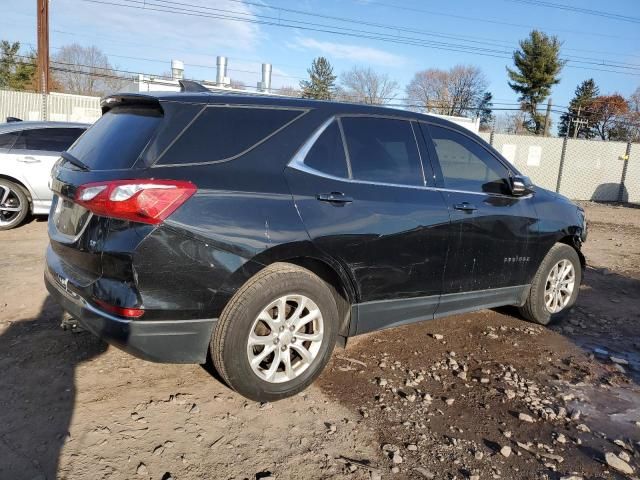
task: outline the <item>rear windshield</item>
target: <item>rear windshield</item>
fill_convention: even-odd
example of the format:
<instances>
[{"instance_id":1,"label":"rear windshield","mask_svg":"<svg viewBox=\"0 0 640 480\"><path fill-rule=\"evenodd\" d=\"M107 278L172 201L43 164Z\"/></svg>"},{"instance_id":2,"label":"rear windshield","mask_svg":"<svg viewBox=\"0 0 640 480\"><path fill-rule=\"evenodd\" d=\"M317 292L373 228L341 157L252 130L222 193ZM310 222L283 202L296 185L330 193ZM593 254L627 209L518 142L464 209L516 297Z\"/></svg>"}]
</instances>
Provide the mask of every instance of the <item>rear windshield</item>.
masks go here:
<instances>
[{"instance_id":1,"label":"rear windshield","mask_svg":"<svg viewBox=\"0 0 640 480\"><path fill-rule=\"evenodd\" d=\"M131 168L147 144L162 118L162 114L155 109L140 107L115 107L102 116L69 150L71 154L80 160L92 170L110 170Z\"/></svg>"},{"instance_id":2,"label":"rear windshield","mask_svg":"<svg viewBox=\"0 0 640 480\"><path fill-rule=\"evenodd\" d=\"M241 107L206 107L193 123L160 158L158 163L164 165L173 164L214 162L234 158L253 148L303 114L302 110L294 110L274 108L239 106Z\"/></svg>"}]
</instances>

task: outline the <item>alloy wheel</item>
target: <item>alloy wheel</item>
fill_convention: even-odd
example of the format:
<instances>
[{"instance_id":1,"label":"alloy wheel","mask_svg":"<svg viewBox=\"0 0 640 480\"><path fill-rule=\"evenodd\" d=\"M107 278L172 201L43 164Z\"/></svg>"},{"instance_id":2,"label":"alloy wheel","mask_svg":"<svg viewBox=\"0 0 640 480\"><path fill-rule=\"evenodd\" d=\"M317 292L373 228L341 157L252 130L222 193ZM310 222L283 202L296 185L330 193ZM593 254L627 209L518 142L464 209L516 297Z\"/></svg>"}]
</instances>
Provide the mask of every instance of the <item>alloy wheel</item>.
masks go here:
<instances>
[{"instance_id":1,"label":"alloy wheel","mask_svg":"<svg viewBox=\"0 0 640 480\"><path fill-rule=\"evenodd\" d=\"M278 298L263 309L252 324L247 343L247 356L253 372L260 378L271 383L280 383L290 381L301 375L315 360L321 348L324 334L324 325L321 311L313 301L304 295L292 294Z\"/></svg>"},{"instance_id":2,"label":"alloy wheel","mask_svg":"<svg viewBox=\"0 0 640 480\"><path fill-rule=\"evenodd\" d=\"M559 312L566 307L570 300L575 286L575 270L573 265L569 260L563 259L554 265L548 275L545 287L544 297L545 305L548 311L553 314Z\"/></svg>"},{"instance_id":3,"label":"alloy wheel","mask_svg":"<svg viewBox=\"0 0 640 480\"><path fill-rule=\"evenodd\" d=\"M0 226L7 226L12 224L18 218L25 207L22 203L19 196L16 191L4 184L0 184Z\"/></svg>"}]
</instances>

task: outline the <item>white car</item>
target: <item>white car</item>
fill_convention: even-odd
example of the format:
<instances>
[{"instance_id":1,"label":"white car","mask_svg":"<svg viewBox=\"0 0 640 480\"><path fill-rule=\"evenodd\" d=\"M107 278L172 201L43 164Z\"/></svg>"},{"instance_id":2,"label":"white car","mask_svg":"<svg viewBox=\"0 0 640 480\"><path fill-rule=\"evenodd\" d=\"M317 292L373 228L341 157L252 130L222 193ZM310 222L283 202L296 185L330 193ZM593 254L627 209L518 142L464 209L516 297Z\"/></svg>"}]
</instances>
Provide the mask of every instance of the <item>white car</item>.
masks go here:
<instances>
[{"instance_id":1,"label":"white car","mask_svg":"<svg viewBox=\"0 0 640 480\"><path fill-rule=\"evenodd\" d=\"M77 123L57 122L43 122L12 121L0 125L0 230L7 230L18 226L29 213L36 215L45 215L49 213L53 195L49 187L49 181L52 168L63 150L67 150L90 125Z\"/></svg>"}]
</instances>

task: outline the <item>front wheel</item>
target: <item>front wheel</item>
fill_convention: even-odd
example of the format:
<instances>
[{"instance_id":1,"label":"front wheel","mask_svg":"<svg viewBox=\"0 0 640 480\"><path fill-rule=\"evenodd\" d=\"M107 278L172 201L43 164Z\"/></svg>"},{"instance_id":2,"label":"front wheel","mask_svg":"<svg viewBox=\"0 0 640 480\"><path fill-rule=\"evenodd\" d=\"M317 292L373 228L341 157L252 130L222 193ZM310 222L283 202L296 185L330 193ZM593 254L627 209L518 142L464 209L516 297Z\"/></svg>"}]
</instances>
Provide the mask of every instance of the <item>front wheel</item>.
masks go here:
<instances>
[{"instance_id":1,"label":"front wheel","mask_svg":"<svg viewBox=\"0 0 640 480\"><path fill-rule=\"evenodd\" d=\"M337 334L338 314L336 304L331 292L326 283L310 271L292 264L276 263L259 272L237 291L224 310L216 326L210 346L211 357L218 372L231 388L246 397L258 401L273 401L293 395L307 387L320 373L328 361L335 345Z\"/></svg>"},{"instance_id":2,"label":"front wheel","mask_svg":"<svg viewBox=\"0 0 640 480\"><path fill-rule=\"evenodd\" d=\"M542 262L535 276L526 302L520 309L521 314L529 320L544 325L563 316L576 302L582 277L582 267L577 252L571 247L565 244L559 243L553 246Z\"/></svg>"}]
</instances>

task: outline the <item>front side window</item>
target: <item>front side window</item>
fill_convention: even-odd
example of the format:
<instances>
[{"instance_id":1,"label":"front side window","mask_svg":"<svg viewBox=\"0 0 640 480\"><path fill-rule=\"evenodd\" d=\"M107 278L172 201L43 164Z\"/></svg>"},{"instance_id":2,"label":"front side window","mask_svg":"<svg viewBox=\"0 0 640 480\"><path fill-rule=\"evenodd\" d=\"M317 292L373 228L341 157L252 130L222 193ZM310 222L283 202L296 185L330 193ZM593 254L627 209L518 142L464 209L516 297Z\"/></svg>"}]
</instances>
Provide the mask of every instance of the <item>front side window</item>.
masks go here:
<instances>
[{"instance_id":1,"label":"front side window","mask_svg":"<svg viewBox=\"0 0 640 480\"><path fill-rule=\"evenodd\" d=\"M207 107L159 160L160 164L200 163L228 160L246 152L303 114L300 110L251 107Z\"/></svg>"},{"instance_id":2,"label":"front side window","mask_svg":"<svg viewBox=\"0 0 640 480\"><path fill-rule=\"evenodd\" d=\"M407 185L424 186L424 180L417 146L411 123L405 120L371 117L345 117L341 119L345 135L353 178L359 180Z\"/></svg>"},{"instance_id":3,"label":"front side window","mask_svg":"<svg viewBox=\"0 0 640 480\"><path fill-rule=\"evenodd\" d=\"M345 153L341 135L337 121L333 121L323 132L316 141L305 157L304 163L311 168L330 175L344 178L348 178L348 171Z\"/></svg>"},{"instance_id":4,"label":"front side window","mask_svg":"<svg viewBox=\"0 0 640 480\"><path fill-rule=\"evenodd\" d=\"M457 190L485 193L495 193L508 194L506 179L510 176L507 168L477 142L467 136L448 128L429 125L429 129L435 148L444 179L445 187Z\"/></svg>"},{"instance_id":5,"label":"front side window","mask_svg":"<svg viewBox=\"0 0 640 480\"><path fill-rule=\"evenodd\" d=\"M44 128L42 129L32 129L24 130L14 145L14 149L56 152L61 152L68 149L85 130L77 128Z\"/></svg>"}]
</instances>

